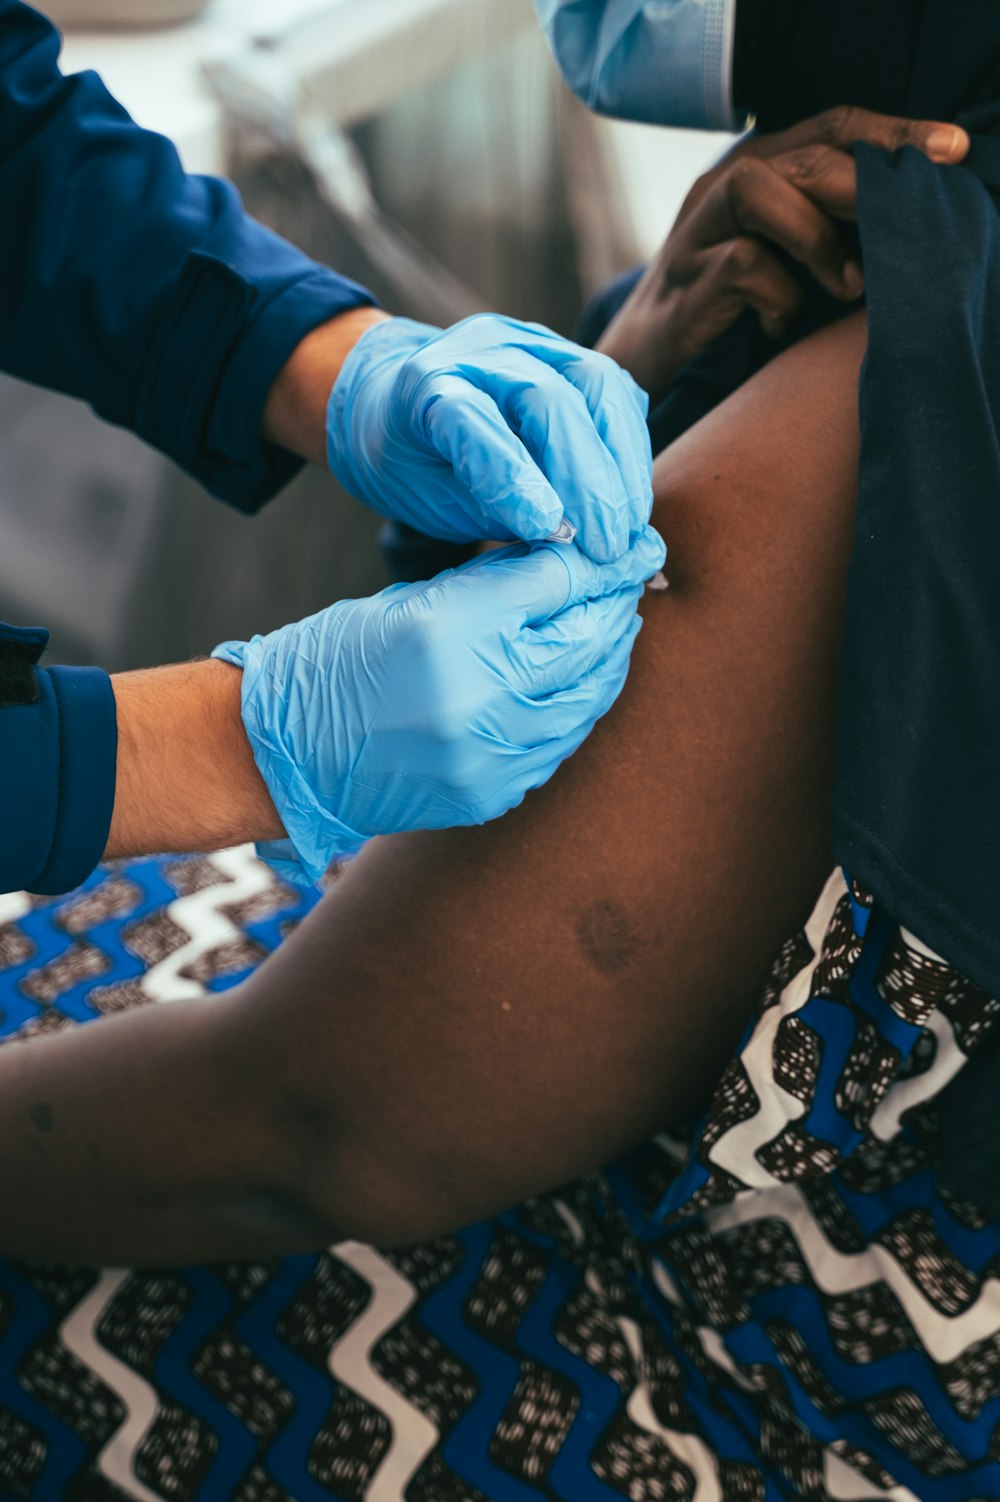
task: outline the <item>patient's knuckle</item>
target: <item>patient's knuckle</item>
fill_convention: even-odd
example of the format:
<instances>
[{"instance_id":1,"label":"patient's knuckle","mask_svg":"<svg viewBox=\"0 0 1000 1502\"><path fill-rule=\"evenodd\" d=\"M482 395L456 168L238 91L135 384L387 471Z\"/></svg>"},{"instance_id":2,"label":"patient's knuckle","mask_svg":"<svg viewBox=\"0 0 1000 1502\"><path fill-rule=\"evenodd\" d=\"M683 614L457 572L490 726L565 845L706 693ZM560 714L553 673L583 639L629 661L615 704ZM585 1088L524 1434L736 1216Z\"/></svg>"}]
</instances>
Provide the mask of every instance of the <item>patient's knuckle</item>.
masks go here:
<instances>
[{"instance_id":1,"label":"patient's knuckle","mask_svg":"<svg viewBox=\"0 0 1000 1502\"><path fill-rule=\"evenodd\" d=\"M754 157L744 157L733 162L726 173L725 182L726 191L731 208L738 215L745 211L759 200L762 192L766 191L768 181L771 177L770 169L766 163Z\"/></svg>"},{"instance_id":2,"label":"patient's knuckle","mask_svg":"<svg viewBox=\"0 0 1000 1502\"><path fill-rule=\"evenodd\" d=\"M924 147L929 128L919 122L911 120L898 119L893 121L888 133L889 137L887 144L897 149L907 146Z\"/></svg>"},{"instance_id":3,"label":"patient's knuckle","mask_svg":"<svg viewBox=\"0 0 1000 1502\"><path fill-rule=\"evenodd\" d=\"M792 185L805 189L821 181L836 167L840 154L836 150L828 146L811 146L800 148L788 154L782 161L783 174Z\"/></svg>"},{"instance_id":4,"label":"patient's knuckle","mask_svg":"<svg viewBox=\"0 0 1000 1502\"><path fill-rule=\"evenodd\" d=\"M859 127L864 113L853 106L839 105L827 109L815 118L815 136L822 143L832 146L840 145L853 139L852 132Z\"/></svg>"},{"instance_id":5,"label":"patient's knuckle","mask_svg":"<svg viewBox=\"0 0 1000 1502\"><path fill-rule=\"evenodd\" d=\"M729 242L723 251L723 265L728 280L734 284L738 284L753 273L759 263L761 253L758 244L750 237L740 237Z\"/></svg>"}]
</instances>

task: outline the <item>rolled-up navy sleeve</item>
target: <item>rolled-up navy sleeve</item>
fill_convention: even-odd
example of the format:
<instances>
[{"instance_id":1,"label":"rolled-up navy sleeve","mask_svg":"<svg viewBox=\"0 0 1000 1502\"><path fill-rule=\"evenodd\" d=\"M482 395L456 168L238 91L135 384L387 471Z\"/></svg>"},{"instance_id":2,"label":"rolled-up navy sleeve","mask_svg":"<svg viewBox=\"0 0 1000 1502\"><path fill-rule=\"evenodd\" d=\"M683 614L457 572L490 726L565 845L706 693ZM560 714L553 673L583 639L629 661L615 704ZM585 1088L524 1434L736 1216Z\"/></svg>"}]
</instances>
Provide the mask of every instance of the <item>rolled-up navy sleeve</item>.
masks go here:
<instances>
[{"instance_id":1,"label":"rolled-up navy sleeve","mask_svg":"<svg viewBox=\"0 0 1000 1502\"><path fill-rule=\"evenodd\" d=\"M106 845L114 801L117 740L116 711L111 681L105 672L92 668L39 668L37 664L48 637L44 630L14 628L0 624L0 829L0 893L24 889L45 894L68 892L85 879L100 860Z\"/></svg>"},{"instance_id":2,"label":"rolled-up navy sleeve","mask_svg":"<svg viewBox=\"0 0 1000 1502\"><path fill-rule=\"evenodd\" d=\"M139 433L226 501L250 512L287 483L300 461L261 440L261 426L268 393L284 362L309 331L342 311L373 301L364 289L312 261L247 216L234 188L221 180L186 174L170 141L136 126L93 72L66 77L58 70L59 35L47 19L17 0L0 0L0 348L0 368L21 378L85 399L103 418Z\"/></svg>"}]
</instances>

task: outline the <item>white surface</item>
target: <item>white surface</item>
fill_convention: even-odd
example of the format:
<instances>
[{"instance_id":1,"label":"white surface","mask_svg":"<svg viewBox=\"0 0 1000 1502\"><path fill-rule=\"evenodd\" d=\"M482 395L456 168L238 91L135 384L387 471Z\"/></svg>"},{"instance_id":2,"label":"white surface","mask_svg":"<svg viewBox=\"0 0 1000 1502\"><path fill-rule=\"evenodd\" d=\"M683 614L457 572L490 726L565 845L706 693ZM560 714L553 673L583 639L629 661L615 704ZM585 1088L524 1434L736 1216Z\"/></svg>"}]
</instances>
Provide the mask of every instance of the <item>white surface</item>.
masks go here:
<instances>
[{"instance_id":1,"label":"white surface","mask_svg":"<svg viewBox=\"0 0 1000 1502\"><path fill-rule=\"evenodd\" d=\"M255 73L266 90L268 54L248 52L255 37L281 37L281 72L297 69L314 108L320 91L330 102L330 115L345 123L376 109L427 77L495 44L506 32L531 23L530 0L212 0L200 18L185 25L126 33L108 30L73 33L66 38L62 58L66 72L94 68L139 123L173 138L189 171L222 172L225 164L221 109L202 71L205 62L232 61L252 87ZM731 138L724 135L609 122L607 132L635 242L644 256L653 255L673 221L691 182L715 160Z\"/></svg>"},{"instance_id":2,"label":"white surface","mask_svg":"<svg viewBox=\"0 0 1000 1502\"><path fill-rule=\"evenodd\" d=\"M242 54L256 38L282 38L282 57L299 55L304 72L314 64L317 37L323 50L324 85L349 87L354 96L348 112L357 119L359 109L387 103L387 86L397 93L468 55L471 47L492 45L500 28L510 31L510 16L521 24L529 9L527 0L213 0L201 17L185 25L126 33L112 30L71 33L64 42L62 65L68 73L94 67L139 124L172 137L189 171L223 171L222 113L203 76L204 63ZM339 106L330 112L343 121L346 111ZM455 52L459 29L462 35L461 51Z\"/></svg>"},{"instance_id":3,"label":"white surface","mask_svg":"<svg viewBox=\"0 0 1000 1502\"><path fill-rule=\"evenodd\" d=\"M620 122L607 122L608 145L619 179L621 200L629 217L629 228L642 260L655 254L673 223L694 180L714 164L735 138L729 134L669 128Z\"/></svg>"}]
</instances>

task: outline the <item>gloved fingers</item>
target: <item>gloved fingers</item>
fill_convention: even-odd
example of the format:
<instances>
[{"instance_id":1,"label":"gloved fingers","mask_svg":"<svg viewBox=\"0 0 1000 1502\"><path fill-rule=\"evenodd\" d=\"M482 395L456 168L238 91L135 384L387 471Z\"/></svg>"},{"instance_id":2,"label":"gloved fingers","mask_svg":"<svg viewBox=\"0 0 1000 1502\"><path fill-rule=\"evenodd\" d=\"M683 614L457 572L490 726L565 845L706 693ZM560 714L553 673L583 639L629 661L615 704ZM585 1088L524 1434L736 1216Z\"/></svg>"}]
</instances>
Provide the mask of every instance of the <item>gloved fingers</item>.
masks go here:
<instances>
[{"instance_id":1,"label":"gloved fingers","mask_svg":"<svg viewBox=\"0 0 1000 1502\"><path fill-rule=\"evenodd\" d=\"M585 600L595 600L629 587L639 588L663 568L667 553L663 540L653 526L644 526L623 555L612 562L602 565L589 558L577 547L559 546L558 554L570 576L570 594L563 609Z\"/></svg>"},{"instance_id":2,"label":"gloved fingers","mask_svg":"<svg viewBox=\"0 0 1000 1502\"><path fill-rule=\"evenodd\" d=\"M581 391L597 430L619 467L628 499L631 533L637 532L649 522L653 503L653 455L647 422L649 398L632 377L607 356L587 351L567 359L561 370L562 375Z\"/></svg>"},{"instance_id":3,"label":"gloved fingers","mask_svg":"<svg viewBox=\"0 0 1000 1502\"><path fill-rule=\"evenodd\" d=\"M646 526L622 557L606 565L597 564L574 545L546 543L526 549L518 546L488 553L455 570L442 581L442 587L487 590L491 620L509 623L510 627L541 623L586 600L596 600L630 587L638 588L663 568L667 548L655 529Z\"/></svg>"},{"instance_id":4,"label":"gloved fingers","mask_svg":"<svg viewBox=\"0 0 1000 1502\"><path fill-rule=\"evenodd\" d=\"M480 821L494 817L519 803L527 792L544 784L566 758L575 752L590 734L595 724L613 705L625 684L632 647L642 627L641 617L635 616L625 635L615 646L607 661L573 688L530 706L520 750L511 762L510 776L479 809Z\"/></svg>"},{"instance_id":5,"label":"gloved fingers","mask_svg":"<svg viewBox=\"0 0 1000 1502\"><path fill-rule=\"evenodd\" d=\"M519 686L530 699L539 700L573 687L600 667L632 628L642 593L641 588L629 587L610 595L585 601L534 627L527 628L523 634L520 664L523 676Z\"/></svg>"},{"instance_id":6,"label":"gloved fingers","mask_svg":"<svg viewBox=\"0 0 1000 1502\"><path fill-rule=\"evenodd\" d=\"M536 737L539 746L544 745L540 738L543 733L551 743L565 742L579 733L581 742L596 722L613 706L625 684L633 645L642 628L642 618L635 614L631 623L600 664L571 687L557 692L535 703L538 714Z\"/></svg>"},{"instance_id":7,"label":"gloved fingers","mask_svg":"<svg viewBox=\"0 0 1000 1502\"><path fill-rule=\"evenodd\" d=\"M631 377L606 356L586 350L537 325L494 320L502 326L494 342L507 341L501 358L484 364L469 377L491 397L520 437L560 498L567 516L577 530L581 548L600 563L621 555L631 534L647 523L652 508L652 457L646 421L649 399Z\"/></svg>"},{"instance_id":8,"label":"gloved fingers","mask_svg":"<svg viewBox=\"0 0 1000 1502\"><path fill-rule=\"evenodd\" d=\"M604 440L585 398L573 383L524 354L525 380L492 393L536 464L560 498L565 515L577 530L577 544L591 557L601 563L618 558L628 547L632 510L622 463Z\"/></svg>"},{"instance_id":9,"label":"gloved fingers","mask_svg":"<svg viewBox=\"0 0 1000 1502\"><path fill-rule=\"evenodd\" d=\"M563 341L555 341L551 347L542 346L537 354L579 392L587 408L594 430L610 455L621 481L630 532L637 532L649 521L653 500L653 458L647 424L649 398L628 373L607 356ZM577 483L571 490L560 490L567 514L583 535L587 528L582 501L587 498L587 487L580 487L580 476L584 474L582 463L574 464L573 476ZM581 501L570 500L580 490Z\"/></svg>"},{"instance_id":10,"label":"gloved fingers","mask_svg":"<svg viewBox=\"0 0 1000 1502\"><path fill-rule=\"evenodd\" d=\"M461 488L468 494L467 512L481 523L483 538L514 537L537 542L554 534L563 519L563 503L522 442L505 419L491 394L459 375L434 376L424 418L426 438L440 458L451 467Z\"/></svg>"}]
</instances>

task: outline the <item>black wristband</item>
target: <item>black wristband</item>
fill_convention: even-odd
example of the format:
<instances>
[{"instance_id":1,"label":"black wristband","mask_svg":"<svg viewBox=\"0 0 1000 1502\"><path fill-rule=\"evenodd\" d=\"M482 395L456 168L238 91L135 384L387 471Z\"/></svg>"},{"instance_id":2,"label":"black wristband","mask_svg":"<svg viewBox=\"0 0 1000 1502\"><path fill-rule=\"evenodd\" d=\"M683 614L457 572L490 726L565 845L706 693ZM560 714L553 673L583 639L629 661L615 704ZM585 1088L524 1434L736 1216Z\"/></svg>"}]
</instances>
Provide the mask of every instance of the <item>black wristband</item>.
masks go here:
<instances>
[{"instance_id":1,"label":"black wristband","mask_svg":"<svg viewBox=\"0 0 1000 1502\"><path fill-rule=\"evenodd\" d=\"M0 708L16 705L30 705L38 701L39 689L35 669L44 649L41 643L31 640L7 640L0 636Z\"/></svg>"}]
</instances>

